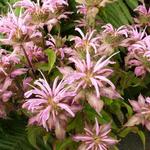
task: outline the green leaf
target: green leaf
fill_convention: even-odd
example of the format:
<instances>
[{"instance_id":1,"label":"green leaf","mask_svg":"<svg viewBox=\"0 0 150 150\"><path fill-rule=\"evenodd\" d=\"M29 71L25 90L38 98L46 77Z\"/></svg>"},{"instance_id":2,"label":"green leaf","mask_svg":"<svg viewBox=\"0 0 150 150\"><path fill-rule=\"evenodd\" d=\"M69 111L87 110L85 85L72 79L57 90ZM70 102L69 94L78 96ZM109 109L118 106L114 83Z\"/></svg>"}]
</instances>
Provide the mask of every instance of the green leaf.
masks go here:
<instances>
[{"instance_id":1,"label":"green leaf","mask_svg":"<svg viewBox=\"0 0 150 150\"><path fill-rule=\"evenodd\" d=\"M83 130L84 126L84 121L82 116L83 116L82 112L80 112L76 114L76 117L72 120L70 122L67 127L67 131L70 132L71 130L75 130L77 132L81 132Z\"/></svg>"},{"instance_id":2,"label":"green leaf","mask_svg":"<svg viewBox=\"0 0 150 150\"><path fill-rule=\"evenodd\" d=\"M131 107L129 107L131 106L126 103L122 101L122 103L125 107L127 109L128 113L127 115L129 115L126 117L131 117L133 113L133 111Z\"/></svg>"},{"instance_id":3,"label":"green leaf","mask_svg":"<svg viewBox=\"0 0 150 150\"><path fill-rule=\"evenodd\" d=\"M29 126L27 129L28 139L31 145L36 148L39 149L38 145L37 144L37 137L42 135L44 131L44 129L40 127L36 126Z\"/></svg>"},{"instance_id":4,"label":"green leaf","mask_svg":"<svg viewBox=\"0 0 150 150\"><path fill-rule=\"evenodd\" d=\"M124 0L119 0L118 2L121 9L124 15L128 20L130 23L133 23L133 19L129 11L129 10L123 1Z\"/></svg>"},{"instance_id":5,"label":"green leaf","mask_svg":"<svg viewBox=\"0 0 150 150\"><path fill-rule=\"evenodd\" d=\"M71 142L73 142L71 138L67 138L62 141L57 141L56 144L56 150L66 150L69 145L73 143Z\"/></svg>"},{"instance_id":6,"label":"green leaf","mask_svg":"<svg viewBox=\"0 0 150 150\"><path fill-rule=\"evenodd\" d=\"M13 120L9 120L11 119L6 120L2 120L1 118L0 123L0 128L3 130L0 130L0 150L33 150L33 149L32 145L28 142L27 135L25 131L25 125L26 125L24 121L23 120L19 120L16 118Z\"/></svg>"},{"instance_id":7,"label":"green leaf","mask_svg":"<svg viewBox=\"0 0 150 150\"><path fill-rule=\"evenodd\" d=\"M122 131L119 133L119 136L123 138L125 138L131 131L132 133L133 128L132 127L128 127L126 128Z\"/></svg>"},{"instance_id":8,"label":"green leaf","mask_svg":"<svg viewBox=\"0 0 150 150\"><path fill-rule=\"evenodd\" d=\"M130 8L133 9L137 7L138 5L138 0L125 0L125 1Z\"/></svg>"},{"instance_id":9,"label":"green leaf","mask_svg":"<svg viewBox=\"0 0 150 150\"><path fill-rule=\"evenodd\" d=\"M47 49L44 51L45 53L48 57L48 72L49 74L52 69L56 61L56 53L51 49Z\"/></svg>"},{"instance_id":10,"label":"green leaf","mask_svg":"<svg viewBox=\"0 0 150 150\"><path fill-rule=\"evenodd\" d=\"M144 132L140 130L138 130L137 134L138 134L143 144L143 146L144 150L145 150L146 138Z\"/></svg>"}]
</instances>

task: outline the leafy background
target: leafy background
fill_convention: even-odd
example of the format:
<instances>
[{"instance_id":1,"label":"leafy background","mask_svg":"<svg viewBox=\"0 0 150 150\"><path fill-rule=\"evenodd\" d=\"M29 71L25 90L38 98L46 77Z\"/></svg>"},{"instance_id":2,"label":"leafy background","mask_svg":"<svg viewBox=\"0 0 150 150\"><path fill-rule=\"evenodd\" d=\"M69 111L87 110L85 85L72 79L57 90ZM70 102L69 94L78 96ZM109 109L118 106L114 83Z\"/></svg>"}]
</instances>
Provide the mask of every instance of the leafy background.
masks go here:
<instances>
[{"instance_id":1,"label":"leafy background","mask_svg":"<svg viewBox=\"0 0 150 150\"><path fill-rule=\"evenodd\" d=\"M7 120L0 119L0 150L52 150L51 144L49 143L54 142L51 137L51 134L46 132L43 128L35 126L27 127L27 118L26 118L18 113L11 114ZM104 8L102 8L97 16L97 20L100 20L105 23L111 23L113 26L118 27L125 24L133 24L133 18L134 14L133 10L138 4L138 0L117 0L114 4L109 4ZM119 137L124 138L119 144L119 150L143 150L143 144L146 143L146 150L150 150L150 137L146 131L146 138L143 133L144 129L139 130L135 127L136 128L127 128L126 130L120 131ZM123 87L124 92L124 96L127 98L131 98L138 95L138 93L142 92L143 87L137 86L134 87L130 86L134 83L138 83L141 84L141 81L134 76L129 72L118 71L118 77L123 76L122 80L120 81ZM74 30L74 21L77 17L77 14L73 14L70 20L66 22L62 22L61 34L73 34ZM72 142L72 140L68 138L63 141L56 141L56 150L71 150L75 146ZM0 14L5 14L8 10L8 3L13 3L17 0L0 0ZM74 128L76 123L78 122L79 128L82 123L82 119L80 113L76 118L76 119L71 122L67 130L70 131ZM69 0L69 10L76 12L75 4L75 0ZM95 116L94 112L93 112L87 108L87 115L91 118ZM147 84L143 91L149 88L149 84ZM130 115L130 108L127 107L127 109ZM111 108L113 110L118 107L115 106ZM129 133L132 129L133 133ZM103 112L103 115L108 115ZM75 129L80 131L80 128ZM149 83L150 81L144 79ZM147 5L150 3L147 1ZM70 145L71 142L71 147ZM68 147L69 144L69 149Z\"/></svg>"}]
</instances>

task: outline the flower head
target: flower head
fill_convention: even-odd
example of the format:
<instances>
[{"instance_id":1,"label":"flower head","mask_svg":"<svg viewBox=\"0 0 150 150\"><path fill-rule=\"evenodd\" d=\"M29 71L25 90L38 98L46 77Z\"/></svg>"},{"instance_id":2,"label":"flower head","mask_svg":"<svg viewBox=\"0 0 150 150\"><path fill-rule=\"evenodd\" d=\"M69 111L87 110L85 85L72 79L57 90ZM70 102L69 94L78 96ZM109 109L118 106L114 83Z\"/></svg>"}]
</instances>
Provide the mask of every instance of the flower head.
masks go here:
<instances>
[{"instance_id":1,"label":"flower head","mask_svg":"<svg viewBox=\"0 0 150 150\"><path fill-rule=\"evenodd\" d=\"M44 79L39 79L34 82L34 84L33 89L30 90L25 93L26 102L23 104L23 108L25 108L30 111L33 115L33 116L30 120L30 124L36 123L43 126L46 130L50 130L55 129L55 133L57 132L59 128L62 128L62 131L64 131L64 122L66 122L68 117L74 117L75 115L75 111L80 109L79 105L77 110L76 108L75 110L76 106L72 104L71 99L75 96L75 92L74 92L69 88L71 87L67 87L65 80L60 80L62 81L58 82L58 77L55 79L52 86L50 86L44 76ZM60 129L59 134L63 134ZM60 136L57 137L60 138Z\"/></svg>"},{"instance_id":2,"label":"flower head","mask_svg":"<svg viewBox=\"0 0 150 150\"><path fill-rule=\"evenodd\" d=\"M3 83L0 83L0 100L4 102L7 102L13 94L13 92L8 89L11 85L12 83L12 78L11 80L8 76Z\"/></svg>"},{"instance_id":3,"label":"flower head","mask_svg":"<svg viewBox=\"0 0 150 150\"><path fill-rule=\"evenodd\" d=\"M42 48L37 46L32 42L27 42L29 43L24 44L24 48L27 53L28 57L29 57L30 61L35 62L37 62L45 59L45 56Z\"/></svg>"},{"instance_id":4,"label":"flower head","mask_svg":"<svg viewBox=\"0 0 150 150\"><path fill-rule=\"evenodd\" d=\"M87 92L85 92L88 98L87 99L87 100L91 106L95 108L95 110L99 113L102 107L102 103L100 100L100 96L105 96L111 98L118 98L121 96L116 92L115 87L115 85L107 78L112 74L113 70L108 67L109 64L113 64L115 62L110 61L110 59L113 55L110 57L106 59L105 60L105 56L101 57L97 62L92 61L89 53L87 50L86 56L86 60L82 60L78 58L73 58L75 57L70 58L70 61L74 63L75 65L76 70L72 70L67 68L60 68L60 70L66 77L66 81L70 84L75 84L76 90L76 91L87 90L89 91ZM91 94L90 90L92 90L94 94Z\"/></svg>"},{"instance_id":5,"label":"flower head","mask_svg":"<svg viewBox=\"0 0 150 150\"><path fill-rule=\"evenodd\" d=\"M81 36L82 37L77 36L71 39L72 40L76 41L75 42L75 47L76 49L81 48L82 50L86 50L90 51L91 47L93 49L96 54L97 50L97 45L98 47L97 39L98 41L99 37L93 37L94 35L95 30L94 30L90 32L86 33L86 35L84 35L84 34L80 28L76 28L75 30L79 32Z\"/></svg>"},{"instance_id":6,"label":"flower head","mask_svg":"<svg viewBox=\"0 0 150 150\"><path fill-rule=\"evenodd\" d=\"M56 1L50 0L42 0L42 5L40 5L40 1L38 0L37 1L37 3L33 2L30 0L23 0L21 1L16 2L14 6L17 7L23 7L25 9L24 16L26 21L29 25L37 28L40 27L44 27L42 26L47 25L49 30L51 30L52 26L56 24L58 21L59 20L63 18L67 18L66 14L68 13L64 13L61 11L59 11L59 8L62 8L63 5L67 5L67 2L64 0L54 0Z\"/></svg>"},{"instance_id":7,"label":"flower head","mask_svg":"<svg viewBox=\"0 0 150 150\"><path fill-rule=\"evenodd\" d=\"M138 13L140 15L136 18L135 19L136 23L140 24L141 25L150 25L149 23L150 19L150 7L148 10L145 5L144 3L143 5L139 5L134 11Z\"/></svg>"},{"instance_id":8,"label":"flower head","mask_svg":"<svg viewBox=\"0 0 150 150\"><path fill-rule=\"evenodd\" d=\"M147 35L146 30L145 32L146 28L144 30L140 28L138 27L140 26L128 26L126 27L127 31L128 37L123 41L122 46L126 47L130 47L131 45L136 43L144 39Z\"/></svg>"},{"instance_id":9,"label":"flower head","mask_svg":"<svg viewBox=\"0 0 150 150\"><path fill-rule=\"evenodd\" d=\"M82 88L91 87L93 86L95 88L97 97L99 97L101 95L100 92L100 88L102 87L106 87L107 84L107 86L109 85L114 91L115 87L114 84L108 79L106 78L108 77L112 74L113 70L109 68L108 67L109 64L113 64L115 62L110 61L110 59L113 55L110 57L106 59L105 60L105 56L100 58L97 62L93 62L91 59L91 57L88 51L87 50L86 56L86 60L82 60L75 58L70 58L70 61L74 62L76 69L72 75L70 75L70 77L72 76L72 79L79 83L77 88L84 87Z\"/></svg>"},{"instance_id":10,"label":"flower head","mask_svg":"<svg viewBox=\"0 0 150 150\"><path fill-rule=\"evenodd\" d=\"M112 138L108 135L111 131L110 126L110 124L105 124L100 126L97 119L95 119L95 124L93 128L87 127L88 128L84 128L85 132L84 134L74 136L73 139L78 142L79 141L83 142L82 143L80 147L79 146L79 150L107 150L113 145L117 143L118 141Z\"/></svg>"},{"instance_id":11,"label":"flower head","mask_svg":"<svg viewBox=\"0 0 150 150\"><path fill-rule=\"evenodd\" d=\"M134 100L131 100L129 101L131 105L132 106L135 113L128 121L125 125L126 126L132 126L141 124L146 126L147 129L150 130L150 97L144 97L140 94L138 98L138 101Z\"/></svg>"},{"instance_id":12,"label":"flower head","mask_svg":"<svg viewBox=\"0 0 150 150\"><path fill-rule=\"evenodd\" d=\"M12 45L14 44L18 44L24 42L29 41L29 38L32 33L32 29L27 26L25 22L25 20L21 15L21 13L19 17L16 16L13 11L11 7L10 10L11 8L11 12L6 15L8 16L2 17L0 19L0 32L4 35L4 39L0 39L0 43L1 42L4 44Z\"/></svg>"},{"instance_id":13,"label":"flower head","mask_svg":"<svg viewBox=\"0 0 150 150\"><path fill-rule=\"evenodd\" d=\"M149 60L150 48L149 43L150 39L148 35L147 37L146 37L140 41L136 42L136 43L129 46L128 49L128 53L125 59L125 62L127 66L131 68L131 67L135 67L135 68L134 72L136 76L143 76L148 72L150 72L150 67L149 63L150 59Z\"/></svg>"},{"instance_id":14,"label":"flower head","mask_svg":"<svg viewBox=\"0 0 150 150\"><path fill-rule=\"evenodd\" d=\"M127 30L125 26L122 26L117 29L115 28L110 24L105 24L107 25L101 27L104 29L100 34L100 41L101 45L99 46L98 53L103 56L104 55L110 55L115 51L113 50L119 46L121 46L126 36L127 38L128 34Z\"/></svg>"}]
</instances>

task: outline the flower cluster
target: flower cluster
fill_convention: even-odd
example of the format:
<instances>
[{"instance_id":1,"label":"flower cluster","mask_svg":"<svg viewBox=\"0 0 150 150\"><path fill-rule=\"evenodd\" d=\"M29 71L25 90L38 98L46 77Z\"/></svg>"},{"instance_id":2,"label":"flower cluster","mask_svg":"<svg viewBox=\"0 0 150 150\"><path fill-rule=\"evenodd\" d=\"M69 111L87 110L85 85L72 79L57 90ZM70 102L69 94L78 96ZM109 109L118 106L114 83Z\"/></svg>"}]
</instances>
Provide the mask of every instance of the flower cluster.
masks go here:
<instances>
[{"instance_id":1,"label":"flower cluster","mask_svg":"<svg viewBox=\"0 0 150 150\"><path fill-rule=\"evenodd\" d=\"M144 97L141 95L139 95L138 100L139 101L133 100L131 100L129 101L133 108L134 112L136 112L135 115L132 116L125 125L128 126L132 126L140 124L145 125L148 130L150 130L150 97Z\"/></svg>"},{"instance_id":2,"label":"flower cluster","mask_svg":"<svg viewBox=\"0 0 150 150\"><path fill-rule=\"evenodd\" d=\"M139 89L149 87L150 59L150 40L149 29L150 9L146 8L145 4L138 6L134 11L138 16L132 20L135 24L123 25L117 28L110 23L105 24L97 21L98 15L108 3L114 2L116 0L76 0L77 4L77 13L70 12L68 8L71 1L63 0L37 0L37 2L30 0L20 0L10 7L10 12L6 15L0 17L0 113L0 118L6 118L10 116L10 112L15 111L17 115L26 115L29 119L29 125L36 125L44 128L46 132L50 132L53 143L53 150L56 147L57 139L72 138L72 143L76 143L75 147L79 150L108 150L112 148L118 143L117 136L113 136L113 131L119 135L124 128L142 124L150 131L150 97L139 96L138 101L134 100L125 101L122 99L131 99L131 97L135 97ZM71 15L72 15L75 26L68 23L72 20ZM131 105L135 113L132 117ZM127 93L130 89L137 92ZM66 24L66 19L70 17L70 20ZM78 141L82 144L78 148ZM15 9L21 11L16 13ZM94 117L95 119L95 124L93 127ZM143 91L148 95L150 93ZM124 127L119 130L120 126ZM70 147L65 149L71 149Z\"/></svg>"},{"instance_id":3,"label":"flower cluster","mask_svg":"<svg viewBox=\"0 0 150 150\"><path fill-rule=\"evenodd\" d=\"M78 135L74 136L74 140L78 142L78 141L82 141L82 143L79 148L79 150L94 150L92 149L97 150L95 149L104 150L108 150L108 148L109 148L113 145L117 143L118 141L112 138L108 135L111 131L110 126L110 124L105 124L100 126L97 119L95 119L95 123L94 127L88 127L84 128L85 132L85 134Z\"/></svg>"}]
</instances>

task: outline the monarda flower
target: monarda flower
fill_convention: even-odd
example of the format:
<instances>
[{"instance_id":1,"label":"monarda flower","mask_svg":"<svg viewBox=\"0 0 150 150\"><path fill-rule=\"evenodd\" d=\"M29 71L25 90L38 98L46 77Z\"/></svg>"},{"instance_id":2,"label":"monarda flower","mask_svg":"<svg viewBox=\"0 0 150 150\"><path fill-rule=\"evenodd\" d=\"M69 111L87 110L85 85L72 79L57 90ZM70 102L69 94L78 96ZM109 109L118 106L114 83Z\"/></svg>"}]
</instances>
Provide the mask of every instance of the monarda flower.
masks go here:
<instances>
[{"instance_id":1,"label":"monarda flower","mask_svg":"<svg viewBox=\"0 0 150 150\"><path fill-rule=\"evenodd\" d=\"M146 37L147 35L146 30L145 32L146 27L143 31L139 26L126 26L128 37L126 37L125 41L124 39L121 45L125 47L129 47L133 44L135 44L135 43L140 41Z\"/></svg>"},{"instance_id":2,"label":"monarda flower","mask_svg":"<svg viewBox=\"0 0 150 150\"><path fill-rule=\"evenodd\" d=\"M92 32L87 32L85 35L80 28L76 28L75 30L79 32L81 36L82 37L76 36L70 40L73 41L71 40L75 41L75 47L78 52L79 50L79 53L84 53L81 51L90 51L94 50L95 53L97 53L97 47L99 46L98 41L99 37L92 37L94 36L94 32L96 32L96 30L90 31Z\"/></svg>"},{"instance_id":3,"label":"monarda flower","mask_svg":"<svg viewBox=\"0 0 150 150\"><path fill-rule=\"evenodd\" d=\"M33 42L29 42L25 44L24 43L24 48L27 54L30 61L33 62L37 62L41 61L45 59L45 54L44 56L43 48L36 46Z\"/></svg>"},{"instance_id":4,"label":"monarda flower","mask_svg":"<svg viewBox=\"0 0 150 150\"><path fill-rule=\"evenodd\" d=\"M137 12L139 16L136 18L135 19L136 23L140 24L141 25L145 25L143 26L148 25L149 26L150 25L149 21L150 23L150 7L148 10L145 5L145 4L141 5L140 5L133 11Z\"/></svg>"},{"instance_id":5,"label":"monarda flower","mask_svg":"<svg viewBox=\"0 0 150 150\"><path fill-rule=\"evenodd\" d=\"M129 51L125 59L126 66L128 66L130 68L134 67L134 72L136 76L142 76L146 75L147 72L150 72L150 67L149 63L150 61L149 57L150 52L150 48L149 43L150 39L148 36L146 37L142 40L136 43L131 45L128 47L128 51Z\"/></svg>"},{"instance_id":6,"label":"monarda flower","mask_svg":"<svg viewBox=\"0 0 150 150\"><path fill-rule=\"evenodd\" d=\"M144 97L140 94L138 98L138 102L137 100L129 100L130 103L133 108L133 110L135 113L128 121L125 125L126 126L133 126L141 124L144 125L150 132L150 97Z\"/></svg>"},{"instance_id":7,"label":"monarda flower","mask_svg":"<svg viewBox=\"0 0 150 150\"><path fill-rule=\"evenodd\" d=\"M34 88L30 90L25 93L25 97L26 101L23 105L23 108L25 108L32 113L33 116L30 119L29 123L31 124L35 124L42 125L47 131L50 130L50 131L54 129L56 134L57 139L58 138L64 138L65 134L65 128L68 117L73 117L75 116L75 112L81 109L81 107L80 106L76 107L76 105L72 104L72 100L73 98L76 94L70 88L66 83L65 80L60 80L62 81L58 82L58 77L55 79L52 86L50 86L44 76L44 79L39 79L34 82L34 86L30 86Z\"/></svg>"},{"instance_id":8,"label":"monarda flower","mask_svg":"<svg viewBox=\"0 0 150 150\"><path fill-rule=\"evenodd\" d=\"M101 32L99 36L100 36L100 43L101 43L98 50L99 55L110 55L114 52L115 48L116 48L122 45L123 41L128 35L128 34L127 30L125 26L122 26L117 29L116 29L110 24L105 24L107 25L101 27L104 29L102 32Z\"/></svg>"},{"instance_id":9,"label":"monarda flower","mask_svg":"<svg viewBox=\"0 0 150 150\"><path fill-rule=\"evenodd\" d=\"M0 101L5 102L6 102L10 99L13 94L13 92L8 89L11 85L12 83L12 78L11 80L8 76L4 81L5 82L0 83Z\"/></svg>"},{"instance_id":10,"label":"monarda flower","mask_svg":"<svg viewBox=\"0 0 150 150\"><path fill-rule=\"evenodd\" d=\"M43 4L43 8L45 8L46 10L46 8L51 10L53 12L58 9L58 8L63 6L64 5L68 5L67 0L54 0L56 1L50 0L42 0Z\"/></svg>"},{"instance_id":11,"label":"monarda flower","mask_svg":"<svg viewBox=\"0 0 150 150\"><path fill-rule=\"evenodd\" d=\"M27 69L23 68L18 68L17 70L16 65L17 64L19 64L20 60L18 56L13 52L9 54L5 51L5 53L3 53L0 57L0 73L1 79L9 76L9 77L13 79L14 78L25 73L26 73Z\"/></svg>"},{"instance_id":12,"label":"monarda flower","mask_svg":"<svg viewBox=\"0 0 150 150\"><path fill-rule=\"evenodd\" d=\"M92 107L99 113L102 107L102 101L100 101L100 96L105 96L113 99L118 98L121 96L116 92L114 84L107 78L112 74L113 70L108 67L109 64L113 64L115 62L110 61L110 58L114 56L113 55L110 57L106 59L105 60L105 56L100 58L97 62L93 62L91 59L91 57L88 51L87 50L86 56L86 60L82 60L78 58L70 58L70 61L74 63L75 65L76 70L72 70L68 68L60 68L60 72L62 72L66 78L66 81L70 84L75 84L76 90L76 91L87 90L89 91L84 93L86 93L87 100ZM90 92L92 89L93 93L91 95ZM79 94L80 96L80 91Z\"/></svg>"},{"instance_id":13,"label":"monarda flower","mask_svg":"<svg viewBox=\"0 0 150 150\"><path fill-rule=\"evenodd\" d=\"M84 128L85 132L85 133L77 135L73 137L74 141L78 142L80 141L83 143L79 146L78 150L107 150L111 147L118 142L118 141L109 136L109 134L111 131L111 129L110 124L99 125L98 121L99 120L95 119L95 123L94 127L88 127Z\"/></svg>"},{"instance_id":14,"label":"monarda flower","mask_svg":"<svg viewBox=\"0 0 150 150\"><path fill-rule=\"evenodd\" d=\"M30 0L23 0L15 3L14 7L23 7L25 10L24 15L28 24L29 25L35 27L44 27L42 26L47 25L49 30L50 31L54 24L55 25L60 19L65 18L67 18L66 13L62 12L63 11L58 9L61 8L61 10L63 5L67 5L67 2L63 0L54 0L56 1L48 0L42 0L42 5L40 4L40 0L37 0L37 3L33 2Z\"/></svg>"},{"instance_id":15,"label":"monarda flower","mask_svg":"<svg viewBox=\"0 0 150 150\"><path fill-rule=\"evenodd\" d=\"M62 38L59 36L54 36L50 35L50 38L46 41L46 45L50 48L54 50L56 52L57 56L61 58L62 59L66 57L64 56L70 56L75 55L74 50L72 50L69 46L68 48L65 44L66 40L66 37Z\"/></svg>"},{"instance_id":16,"label":"monarda flower","mask_svg":"<svg viewBox=\"0 0 150 150\"><path fill-rule=\"evenodd\" d=\"M15 16L14 12L12 10L12 12L7 14L7 16L3 17L0 18L0 31L4 36L4 38L0 39L0 42L2 42L2 44L13 45L17 45L21 43L29 41L29 38L32 33L32 29L27 26L26 25L25 21L23 17L21 17L21 14L19 17Z\"/></svg>"}]
</instances>

